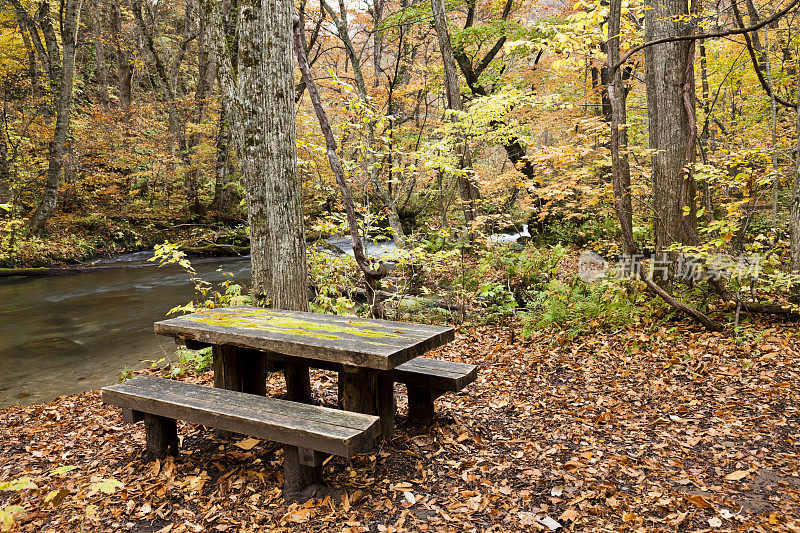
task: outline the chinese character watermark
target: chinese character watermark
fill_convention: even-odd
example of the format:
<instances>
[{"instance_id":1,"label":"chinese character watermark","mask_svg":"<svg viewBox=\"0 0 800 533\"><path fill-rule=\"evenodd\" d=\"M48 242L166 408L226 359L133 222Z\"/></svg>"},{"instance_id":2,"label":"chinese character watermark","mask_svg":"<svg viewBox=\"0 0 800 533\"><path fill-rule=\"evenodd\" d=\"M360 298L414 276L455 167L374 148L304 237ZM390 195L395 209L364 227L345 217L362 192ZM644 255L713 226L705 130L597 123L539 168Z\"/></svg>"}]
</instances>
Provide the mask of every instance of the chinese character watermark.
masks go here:
<instances>
[{"instance_id":1,"label":"chinese character watermark","mask_svg":"<svg viewBox=\"0 0 800 533\"><path fill-rule=\"evenodd\" d=\"M759 279L762 267L762 257L757 254L734 257L723 254L712 254L703 258L685 253L671 254L664 253L647 256L640 254L624 254L618 257L613 265L594 252L585 251L580 254L578 265L578 275L584 282L591 282L607 276L619 279L640 279L643 272L652 278L657 276L662 279L673 279L685 282L718 281L724 279L743 281Z\"/></svg>"}]
</instances>

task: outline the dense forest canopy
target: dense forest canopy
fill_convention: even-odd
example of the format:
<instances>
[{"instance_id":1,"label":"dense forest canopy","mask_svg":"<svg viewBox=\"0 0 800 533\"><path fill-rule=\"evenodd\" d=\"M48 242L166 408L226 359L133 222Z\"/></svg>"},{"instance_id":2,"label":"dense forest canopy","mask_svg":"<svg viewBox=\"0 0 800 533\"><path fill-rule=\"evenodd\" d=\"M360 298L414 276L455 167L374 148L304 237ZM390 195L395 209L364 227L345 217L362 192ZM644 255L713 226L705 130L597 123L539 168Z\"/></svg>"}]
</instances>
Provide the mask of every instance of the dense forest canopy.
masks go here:
<instances>
[{"instance_id":1,"label":"dense forest canopy","mask_svg":"<svg viewBox=\"0 0 800 533\"><path fill-rule=\"evenodd\" d=\"M484 235L526 223L537 240L588 245L606 257L666 255L665 277L680 278L681 261L688 257L714 273L723 259L760 270L759 282L734 276L732 287L709 275L700 275L725 300L743 303L736 296L745 286L787 296L800 262L797 161L799 43L797 2L624 2L442 1L380 0L361 2L303 0L295 5L303 48L352 196L361 234L390 236L407 249L427 239L474 243ZM2 261L9 267L71 258L57 252L66 241L76 257L142 245L160 224L245 223L246 149L236 135L242 124L247 61L241 16L247 5L234 1L109 1L62 2L10 0L2 7L2 134L0 138L0 201L4 207ZM345 210L305 77L296 69L294 79L298 162L307 236L348 233ZM793 314L786 305L760 310ZM86 236L92 232L108 234L104 243ZM657 273L658 256L644 269Z\"/></svg>"}]
</instances>

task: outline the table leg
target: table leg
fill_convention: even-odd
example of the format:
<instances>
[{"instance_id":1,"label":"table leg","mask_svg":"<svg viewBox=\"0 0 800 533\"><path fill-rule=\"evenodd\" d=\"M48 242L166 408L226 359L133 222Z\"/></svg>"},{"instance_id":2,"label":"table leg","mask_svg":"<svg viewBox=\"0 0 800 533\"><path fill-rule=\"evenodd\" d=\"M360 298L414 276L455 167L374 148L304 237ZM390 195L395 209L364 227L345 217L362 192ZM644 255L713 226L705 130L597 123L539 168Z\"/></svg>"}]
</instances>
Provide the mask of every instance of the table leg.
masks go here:
<instances>
[{"instance_id":1,"label":"table leg","mask_svg":"<svg viewBox=\"0 0 800 533\"><path fill-rule=\"evenodd\" d=\"M378 380L378 388L377 401L378 413L381 423L381 433L382 437L388 440L392 438L394 434L394 430L396 409L396 403L394 393L394 381L390 378L384 378L379 375Z\"/></svg>"},{"instance_id":2,"label":"table leg","mask_svg":"<svg viewBox=\"0 0 800 533\"><path fill-rule=\"evenodd\" d=\"M339 408L348 411L376 415L380 416L381 432L381 438L390 439L394 433L394 422L396 407L394 395L394 382L390 379L386 379L377 372L358 367L344 366L339 372Z\"/></svg>"},{"instance_id":3,"label":"table leg","mask_svg":"<svg viewBox=\"0 0 800 533\"><path fill-rule=\"evenodd\" d=\"M227 345L215 345L212 349L214 376L214 387L266 396L266 359L263 354L250 350L246 351Z\"/></svg>"},{"instance_id":4,"label":"table leg","mask_svg":"<svg viewBox=\"0 0 800 533\"><path fill-rule=\"evenodd\" d=\"M286 383L287 393L288 399L294 401L302 403L311 403L311 391L309 371L309 367L305 366L287 363L284 367L284 375Z\"/></svg>"},{"instance_id":5,"label":"table leg","mask_svg":"<svg viewBox=\"0 0 800 533\"><path fill-rule=\"evenodd\" d=\"M343 410L374 415L378 413L377 403L378 373L363 368L344 365L338 375L339 399L339 407Z\"/></svg>"}]
</instances>

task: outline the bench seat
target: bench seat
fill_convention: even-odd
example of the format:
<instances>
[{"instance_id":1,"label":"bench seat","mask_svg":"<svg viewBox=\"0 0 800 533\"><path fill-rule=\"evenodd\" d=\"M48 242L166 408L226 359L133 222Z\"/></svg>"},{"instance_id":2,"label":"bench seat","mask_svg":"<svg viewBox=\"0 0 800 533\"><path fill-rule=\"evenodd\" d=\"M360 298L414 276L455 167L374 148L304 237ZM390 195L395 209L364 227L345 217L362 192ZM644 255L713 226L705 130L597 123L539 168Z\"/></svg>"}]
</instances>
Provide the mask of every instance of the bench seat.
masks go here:
<instances>
[{"instance_id":1,"label":"bench seat","mask_svg":"<svg viewBox=\"0 0 800 533\"><path fill-rule=\"evenodd\" d=\"M458 392L477 379L478 366L463 363L437 360L423 357L418 357L394 368L392 375L393 381L407 384L409 407L408 421L413 424L429 424L433 421L434 409L433 401L447 392Z\"/></svg>"},{"instance_id":2,"label":"bench seat","mask_svg":"<svg viewBox=\"0 0 800 533\"><path fill-rule=\"evenodd\" d=\"M147 451L150 456L159 457L177 453L178 445L176 419L284 444L284 465L285 491L294 494L319 481L322 462L327 455L349 457L371 448L380 432L380 422L377 416L355 413L240 392L148 376L137 376L127 381L101 389L103 402L121 407L126 422L144 420L147 440Z\"/></svg>"}]
</instances>

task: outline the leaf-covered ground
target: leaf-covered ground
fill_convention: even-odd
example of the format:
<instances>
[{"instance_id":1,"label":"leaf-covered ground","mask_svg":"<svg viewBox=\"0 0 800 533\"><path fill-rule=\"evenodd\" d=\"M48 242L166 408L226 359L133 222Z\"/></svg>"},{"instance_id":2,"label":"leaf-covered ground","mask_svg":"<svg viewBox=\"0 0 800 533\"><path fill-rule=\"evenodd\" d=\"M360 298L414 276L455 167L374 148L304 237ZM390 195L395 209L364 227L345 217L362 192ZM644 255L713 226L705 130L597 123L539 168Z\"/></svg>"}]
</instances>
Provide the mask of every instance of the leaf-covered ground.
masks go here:
<instances>
[{"instance_id":1,"label":"leaf-covered ground","mask_svg":"<svg viewBox=\"0 0 800 533\"><path fill-rule=\"evenodd\" d=\"M117 409L101 405L97 392L65 397L43 405L0 410L0 484L16 481L11 490L0 491L0 521L7 529L30 531L127 531L140 532L305 530L370 531L546 531L560 527L567 531L800 531L800 418L798 414L800 341L795 324L762 324L763 336L740 342L675 324L645 333L632 329L570 341L544 332L528 342L510 341L508 331L488 327L461 331L456 342L434 353L437 358L480 363L479 379L460 394L443 396L437 403L437 420L432 429L401 427L394 439L371 454L329 461L324 472L328 483L347 492L340 505L329 500L287 505L281 495L281 452L277 445L243 438L221 439L202 427L179 425L183 451L175 461L143 462L143 427L123 425ZM327 404L335 403L336 375L319 371L313 375L316 396ZM281 376L270 378L270 393L281 393ZM401 416L404 411L404 389L396 387ZM195 379L209 382L210 373Z\"/></svg>"}]
</instances>

